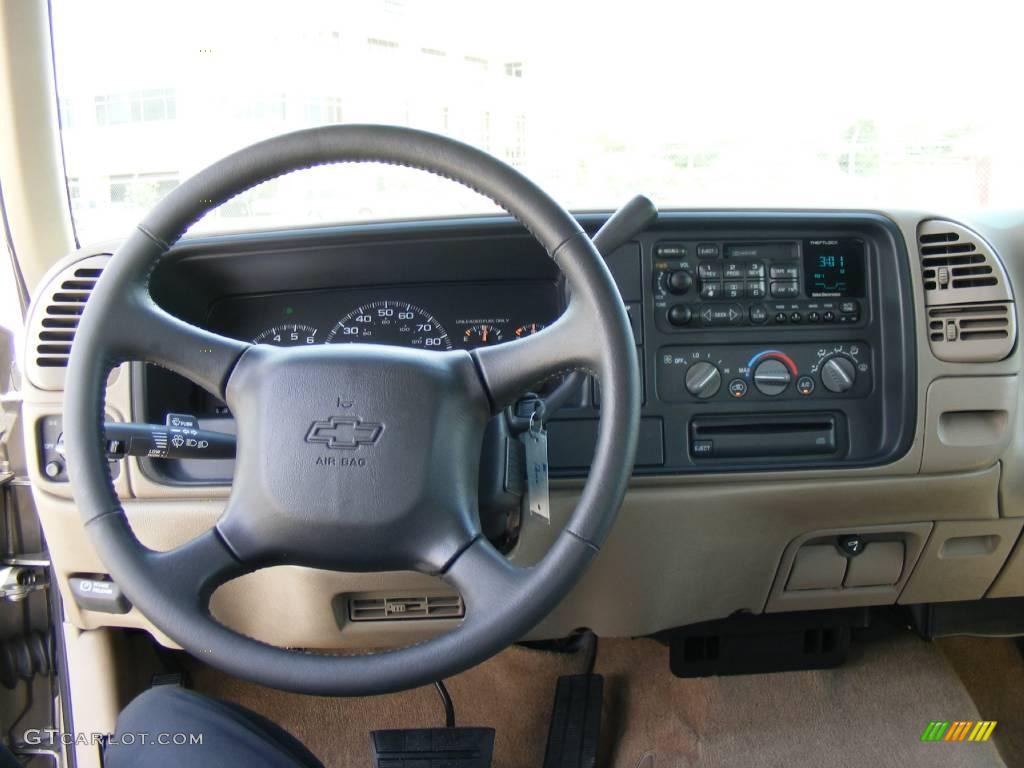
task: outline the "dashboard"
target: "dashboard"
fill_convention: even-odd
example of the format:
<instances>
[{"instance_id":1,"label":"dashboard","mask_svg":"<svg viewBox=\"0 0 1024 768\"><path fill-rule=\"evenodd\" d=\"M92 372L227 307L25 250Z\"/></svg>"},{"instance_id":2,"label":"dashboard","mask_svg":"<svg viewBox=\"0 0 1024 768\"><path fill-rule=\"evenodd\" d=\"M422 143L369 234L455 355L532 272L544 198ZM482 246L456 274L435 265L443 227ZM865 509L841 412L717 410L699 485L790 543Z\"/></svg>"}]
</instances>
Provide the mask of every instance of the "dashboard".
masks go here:
<instances>
[{"instance_id":1,"label":"dashboard","mask_svg":"<svg viewBox=\"0 0 1024 768\"><path fill-rule=\"evenodd\" d=\"M643 397L634 477L613 532L576 591L530 634L532 638L561 637L584 625L605 636L634 636L735 614L1024 596L1024 485L1018 313L1012 283L1024 282L1024 216L970 225L924 212L814 211L669 211L605 259L632 324ZM162 307L189 322L246 341L273 344L382 343L445 351L508 343L556 319L565 306L565 284L549 256L518 224L508 218L483 217L190 237L178 242L151 274L151 294ZM71 619L76 626L151 626L136 611L114 616L76 605L69 578L103 571L80 523L59 446L67 342L85 291L103 269L109 251L87 248L57 265L36 297L26 331L25 422L33 489ZM347 608L360 600L440 593L444 585L407 574L331 574L284 568L256 573L218 591L215 607L226 623L260 639L292 647L375 647L418 639L451 627L448 620L356 622ZM551 483L550 522L524 512L498 477L483 500L486 466L514 467L500 442L486 442L481 463L481 520L517 564L536 563L570 516L591 463L601 411L601 382L575 377L577 387L547 424ZM177 545L215 523L229 493L234 462L129 458L114 462L114 485L140 538L155 549ZM108 420L163 423L168 414L192 414L204 430L235 431L227 405L169 371L132 362L114 371L107 389ZM869 572L848 572L834 544L839 536L860 538ZM578 220L593 235L607 214L583 214Z\"/></svg>"},{"instance_id":2,"label":"dashboard","mask_svg":"<svg viewBox=\"0 0 1024 768\"><path fill-rule=\"evenodd\" d=\"M636 475L885 464L905 454L912 440L916 407L915 347L907 250L891 222L878 215L862 214L667 216L606 258L632 324L644 389ZM301 233L230 244L222 240L190 241L162 262L153 277L154 297L170 311L214 331L246 341L283 345L354 343L392 344L439 351L506 343L552 323L564 307L565 289L560 275L538 245L503 224L480 222L455 234L426 227L410 228L407 237L332 239L320 243ZM580 385L549 423L550 469L558 477L583 477L593 454L600 412L600 382L589 380ZM158 424L168 412L194 414L206 429L234 432L227 406L175 375L151 368L139 372L134 408ZM232 473L231 462L143 461L146 473L163 483L228 482Z\"/></svg>"},{"instance_id":3,"label":"dashboard","mask_svg":"<svg viewBox=\"0 0 1024 768\"><path fill-rule=\"evenodd\" d=\"M534 334L557 318L562 297L550 282L462 283L277 293L224 298L213 304L205 324L209 329L240 340L283 346L325 343L369 343L395 345L431 350L472 349Z\"/></svg>"}]
</instances>

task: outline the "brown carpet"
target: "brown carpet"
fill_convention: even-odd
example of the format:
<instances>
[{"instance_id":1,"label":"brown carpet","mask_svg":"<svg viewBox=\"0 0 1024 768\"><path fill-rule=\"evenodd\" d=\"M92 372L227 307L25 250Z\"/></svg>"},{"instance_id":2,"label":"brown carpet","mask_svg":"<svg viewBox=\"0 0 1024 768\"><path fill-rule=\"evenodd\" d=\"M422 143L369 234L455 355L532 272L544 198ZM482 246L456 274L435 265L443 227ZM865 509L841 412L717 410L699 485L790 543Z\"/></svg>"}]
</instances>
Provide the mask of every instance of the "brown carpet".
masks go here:
<instances>
[{"instance_id":1,"label":"brown carpet","mask_svg":"<svg viewBox=\"0 0 1024 768\"><path fill-rule=\"evenodd\" d=\"M966 686L984 719L998 721L992 737L1007 766L1024 766L1024 659L1015 641L1007 639L964 637L941 639L938 644Z\"/></svg>"},{"instance_id":2,"label":"brown carpet","mask_svg":"<svg viewBox=\"0 0 1024 768\"><path fill-rule=\"evenodd\" d=\"M824 766L828 768L902 766L926 768L1004 766L992 743L920 743L919 738L930 720L980 719L976 706L937 647L907 634L867 645L860 656L839 670L691 680L674 679L668 671L667 649L652 640L601 640L596 670L606 676L601 768L702 768ZM357 699L322 699L278 692L231 678L200 665L193 671L198 690L242 703L281 724L308 745L329 768L369 765L368 731L379 728L436 726L442 724L442 709L433 687L384 697ZM498 729L494 765L500 768L541 768L556 677L581 672L582 657L514 648L449 682L460 725L488 725Z\"/></svg>"}]
</instances>

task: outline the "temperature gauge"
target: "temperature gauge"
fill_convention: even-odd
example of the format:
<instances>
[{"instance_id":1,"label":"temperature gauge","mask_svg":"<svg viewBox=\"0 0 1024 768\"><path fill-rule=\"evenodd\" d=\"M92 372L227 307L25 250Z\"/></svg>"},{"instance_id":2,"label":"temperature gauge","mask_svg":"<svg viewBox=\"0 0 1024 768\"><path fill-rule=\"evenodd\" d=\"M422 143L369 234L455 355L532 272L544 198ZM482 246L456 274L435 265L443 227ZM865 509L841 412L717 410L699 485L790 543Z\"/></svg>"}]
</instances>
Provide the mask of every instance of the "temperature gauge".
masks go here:
<instances>
[{"instance_id":1,"label":"temperature gauge","mask_svg":"<svg viewBox=\"0 0 1024 768\"><path fill-rule=\"evenodd\" d=\"M517 338L521 338L532 335L545 328L545 324L539 323L531 323L520 326L515 329L514 334Z\"/></svg>"}]
</instances>

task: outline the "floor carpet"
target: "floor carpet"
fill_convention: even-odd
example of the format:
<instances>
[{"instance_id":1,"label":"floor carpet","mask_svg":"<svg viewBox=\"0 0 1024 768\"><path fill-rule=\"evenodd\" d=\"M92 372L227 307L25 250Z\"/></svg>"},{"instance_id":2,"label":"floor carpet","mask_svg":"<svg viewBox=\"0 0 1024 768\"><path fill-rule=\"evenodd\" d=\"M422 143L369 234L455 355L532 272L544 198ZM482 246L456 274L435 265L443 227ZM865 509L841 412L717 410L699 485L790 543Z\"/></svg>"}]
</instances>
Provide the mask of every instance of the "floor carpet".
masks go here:
<instances>
[{"instance_id":1,"label":"floor carpet","mask_svg":"<svg viewBox=\"0 0 1024 768\"><path fill-rule=\"evenodd\" d=\"M680 680L669 675L667 649L653 640L601 640L596 671L606 677L600 768L848 767L915 766L931 768L1024 765L1002 760L992 743L922 743L919 738L930 720L979 720L978 708L940 648L908 633L859 646L855 657L841 669L751 676ZM197 664L192 673L196 689L243 704L284 726L301 740L329 767L369 766L369 730L383 728L436 726L443 724L443 711L433 687L369 699L327 699L283 693L232 678ZM476 668L448 681L460 725L485 725L497 728L494 765L500 768L541 768L556 677L583 671L584 654L560 654L514 647ZM985 717L996 719L986 708Z\"/></svg>"}]
</instances>

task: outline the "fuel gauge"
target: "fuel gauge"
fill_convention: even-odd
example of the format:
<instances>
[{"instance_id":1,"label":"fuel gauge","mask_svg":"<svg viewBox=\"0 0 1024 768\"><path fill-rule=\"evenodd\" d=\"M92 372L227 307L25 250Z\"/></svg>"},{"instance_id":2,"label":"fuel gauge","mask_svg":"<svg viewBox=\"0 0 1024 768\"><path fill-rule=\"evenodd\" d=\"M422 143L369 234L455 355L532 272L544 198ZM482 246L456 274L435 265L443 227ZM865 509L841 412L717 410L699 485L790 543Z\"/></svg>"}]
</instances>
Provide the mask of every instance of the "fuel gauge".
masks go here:
<instances>
[{"instance_id":1,"label":"fuel gauge","mask_svg":"<svg viewBox=\"0 0 1024 768\"><path fill-rule=\"evenodd\" d=\"M496 326L489 324L479 324L470 327L465 330L463 336L464 343L468 345L479 346L498 343L502 340L502 331Z\"/></svg>"}]
</instances>

